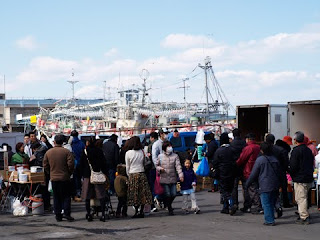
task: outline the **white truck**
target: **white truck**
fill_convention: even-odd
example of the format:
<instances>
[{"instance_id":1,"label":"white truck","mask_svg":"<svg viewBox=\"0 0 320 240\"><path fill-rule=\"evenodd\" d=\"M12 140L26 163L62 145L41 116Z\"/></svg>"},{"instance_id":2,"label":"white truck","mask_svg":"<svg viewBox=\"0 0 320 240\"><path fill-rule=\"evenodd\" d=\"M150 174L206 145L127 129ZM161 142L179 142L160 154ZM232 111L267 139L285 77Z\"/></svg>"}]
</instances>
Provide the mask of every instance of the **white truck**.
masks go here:
<instances>
[{"instance_id":1,"label":"white truck","mask_svg":"<svg viewBox=\"0 0 320 240\"><path fill-rule=\"evenodd\" d=\"M266 133L271 133L275 135L276 140L282 138L287 135L288 127L287 115L288 111L287 105L283 104L265 104L261 105L245 105L237 106L236 118L237 122L237 127L241 130L243 138L247 133L254 133L256 136L256 141L260 142L264 142L264 137Z\"/></svg>"},{"instance_id":2,"label":"white truck","mask_svg":"<svg viewBox=\"0 0 320 240\"><path fill-rule=\"evenodd\" d=\"M288 102L288 135L293 137L295 132L300 131L304 132L306 136L308 136L310 140L314 140L318 145L320 142L320 129L319 125L320 119L320 100L313 100L309 101L302 101Z\"/></svg>"}]
</instances>

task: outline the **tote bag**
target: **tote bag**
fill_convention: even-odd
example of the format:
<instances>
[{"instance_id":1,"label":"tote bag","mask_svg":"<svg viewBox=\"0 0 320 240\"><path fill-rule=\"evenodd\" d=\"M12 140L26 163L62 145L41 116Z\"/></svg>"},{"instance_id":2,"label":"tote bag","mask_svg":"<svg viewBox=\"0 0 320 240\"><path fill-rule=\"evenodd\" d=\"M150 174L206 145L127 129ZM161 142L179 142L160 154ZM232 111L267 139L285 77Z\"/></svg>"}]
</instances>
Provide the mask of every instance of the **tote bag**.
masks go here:
<instances>
[{"instance_id":1,"label":"tote bag","mask_svg":"<svg viewBox=\"0 0 320 240\"><path fill-rule=\"evenodd\" d=\"M160 183L160 175L157 171L156 176L156 177L154 185L154 191L156 195L162 195L164 193L164 189L162 185Z\"/></svg>"},{"instance_id":2,"label":"tote bag","mask_svg":"<svg viewBox=\"0 0 320 240\"><path fill-rule=\"evenodd\" d=\"M200 163L196 172L197 175L200 176L205 177L209 176L210 172L210 170L208 162L206 158L204 157L203 157Z\"/></svg>"}]
</instances>

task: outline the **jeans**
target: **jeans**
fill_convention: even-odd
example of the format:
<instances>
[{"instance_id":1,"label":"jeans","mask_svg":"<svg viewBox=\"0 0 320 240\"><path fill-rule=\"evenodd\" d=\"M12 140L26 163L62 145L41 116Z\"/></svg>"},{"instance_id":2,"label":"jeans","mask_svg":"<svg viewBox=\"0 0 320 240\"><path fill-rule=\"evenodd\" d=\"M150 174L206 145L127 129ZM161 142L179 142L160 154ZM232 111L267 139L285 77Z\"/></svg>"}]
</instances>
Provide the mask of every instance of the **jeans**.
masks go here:
<instances>
[{"instance_id":1,"label":"jeans","mask_svg":"<svg viewBox=\"0 0 320 240\"><path fill-rule=\"evenodd\" d=\"M274 210L275 204L277 199L278 191L273 191L271 192L265 192L260 194L260 198L262 203L262 205L264 212L265 223L274 223Z\"/></svg>"},{"instance_id":2,"label":"jeans","mask_svg":"<svg viewBox=\"0 0 320 240\"><path fill-rule=\"evenodd\" d=\"M70 192L71 186L71 182L69 181L52 181L52 185L54 202L54 211L56 216L61 216L62 209L64 209L64 213L66 216L70 216L71 212L71 190Z\"/></svg>"},{"instance_id":3,"label":"jeans","mask_svg":"<svg viewBox=\"0 0 320 240\"><path fill-rule=\"evenodd\" d=\"M114 184L116 170L114 169L109 169L108 175L109 175L110 186L110 190L113 195L115 193Z\"/></svg>"},{"instance_id":4,"label":"jeans","mask_svg":"<svg viewBox=\"0 0 320 240\"><path fill-rule=\"evenodd\" d=\"M75 170L73 174L73 178L74 190L73 196L77 196L77 197L81 196L81 189L82 185L81 180L81 176L79 168L79 166L76 166Z\"/></svg>"},{"instance_id":5,"label":"jeans","mask_svg":"<svg viewBox=\"0 0 320 240\"><path fill-rule=\"evenodd\" d=\"M190 194L191 204L191 210L194 210L195 211L199 209L196 201L195 192L194 192ZM188 200L189 194L183 194L183 205L182 209L187 210L188 210Z\"/></svg>"},{"instance_id":6,"label":"jeans","mask_svg":"<svg viewBox=\"0 0 320 240\"><path fill-rule=\"evenodd\" d=\"M167 197L175 198L176 196L177 191L176 190L176 183L172 184L162 184L162 185L164 189L164 196Z\"/></svg>"}]
</instances>

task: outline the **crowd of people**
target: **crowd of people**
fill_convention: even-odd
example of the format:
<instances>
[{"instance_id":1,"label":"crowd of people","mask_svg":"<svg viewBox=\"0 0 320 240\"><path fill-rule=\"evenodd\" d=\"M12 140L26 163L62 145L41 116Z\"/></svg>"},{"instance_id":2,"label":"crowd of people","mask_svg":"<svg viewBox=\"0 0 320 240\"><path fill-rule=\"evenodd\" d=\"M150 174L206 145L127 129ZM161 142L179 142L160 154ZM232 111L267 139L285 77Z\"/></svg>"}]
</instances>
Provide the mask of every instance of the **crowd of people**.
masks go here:
<instances>
[{"instance_id":1,"label":"crowd of people","mask_svg":"<svg viewBox=\"0 0 320 240\"><path fill-rule=\"evenodd\" d=\"M253 133L248 134L242 140L240 129L235 129L230 133L222 133L217 142L213 133L204 135L205 146L196 146L194 151L189 150L183 155L175 153L172 144L168 139L168 131L161 129L150 134L150 142L148 146L143 146L139 137L134 136L126 141L120 148L117 143L118 136L114 134L106 141L91 136L85 144L79 139L77 130L72 131L68 140L62 135L56 135L52 145L44 134L38 141L35 131L25 135L24 142L16 143L16 153L11 155L11 164L28 164L32 166L43 166L45 174L45 185L40 189L43 197L45 210L51 211L50 196L48 189L49 181L51 181L53 193L53 207L56 219L60 222L64 218L71 222L75 219L71 216L71 200L85 202L86 213L85 218L89 221L93 221L92 209L90 203L90 199L97 199L100 203L102 215L99 220L105 221L106 196L116 195L118 199L116 214L117 218L128 216L127 212L128 206L133 206L135 210L133 218L144 218L147 212L157 212L161 208L167 209L169 215L174 215L172 204L177 194L177 181L181 185L180 193L183 197L182 210L187 214L191 212L200 213L195 194L197 177L193 169L194 162L203 157L202 161L208 161L210 166L210 175L214 180L212 192L219 190L221 194L222 214L234 215L239 209L238 189L240 182L243 190L243 207L239 210L245 213L264 214L264 224L268 226L275 226L275 212L278 219L284 214L282 208L289 208L293 206L289 199L287 190L288 184L288 179L293 178L298 217L296 224L310 224L310 217L308 207L310 200L310 189L314 183L314 167L319 168L320 162L320 156L316 148L302 132L296 132L293 139L289 136L276 140L273 134L266 134L264 143L257 144ZM92 177L97 173L105 174L107 183L94 183ZM192 202L189 208L189 197ZM320 205L318 201L318 209L320 212Z\"/></svg>"}]
</instances>

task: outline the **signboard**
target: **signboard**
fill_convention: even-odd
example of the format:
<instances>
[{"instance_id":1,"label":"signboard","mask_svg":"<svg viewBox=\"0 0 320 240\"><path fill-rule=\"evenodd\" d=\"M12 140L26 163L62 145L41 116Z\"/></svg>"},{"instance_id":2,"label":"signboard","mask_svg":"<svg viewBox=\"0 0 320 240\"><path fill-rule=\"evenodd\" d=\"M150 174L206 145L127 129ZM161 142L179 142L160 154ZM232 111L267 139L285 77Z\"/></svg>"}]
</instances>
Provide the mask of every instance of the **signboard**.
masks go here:
<instances>
[{"instance_id":1,"label":"signboard","mask_svg":"<svg viewBox=\"0 0 320 240\"><path fill-rule=\"evenodd\" d=\"M16 117L16 121L21 121L22 119L22 114L17 114Z\"/></svg>"},{"instance_id":2,"label":"signboard","mask_svg":"<svg viewBox=\"0 0 320 240\"><path fill-rule=\"evenodd\" d=\"M38 116L34 115L30 117L30 123L32 124L33 123L37 123L37 117Z\"/></svg>"}]
</instances>

